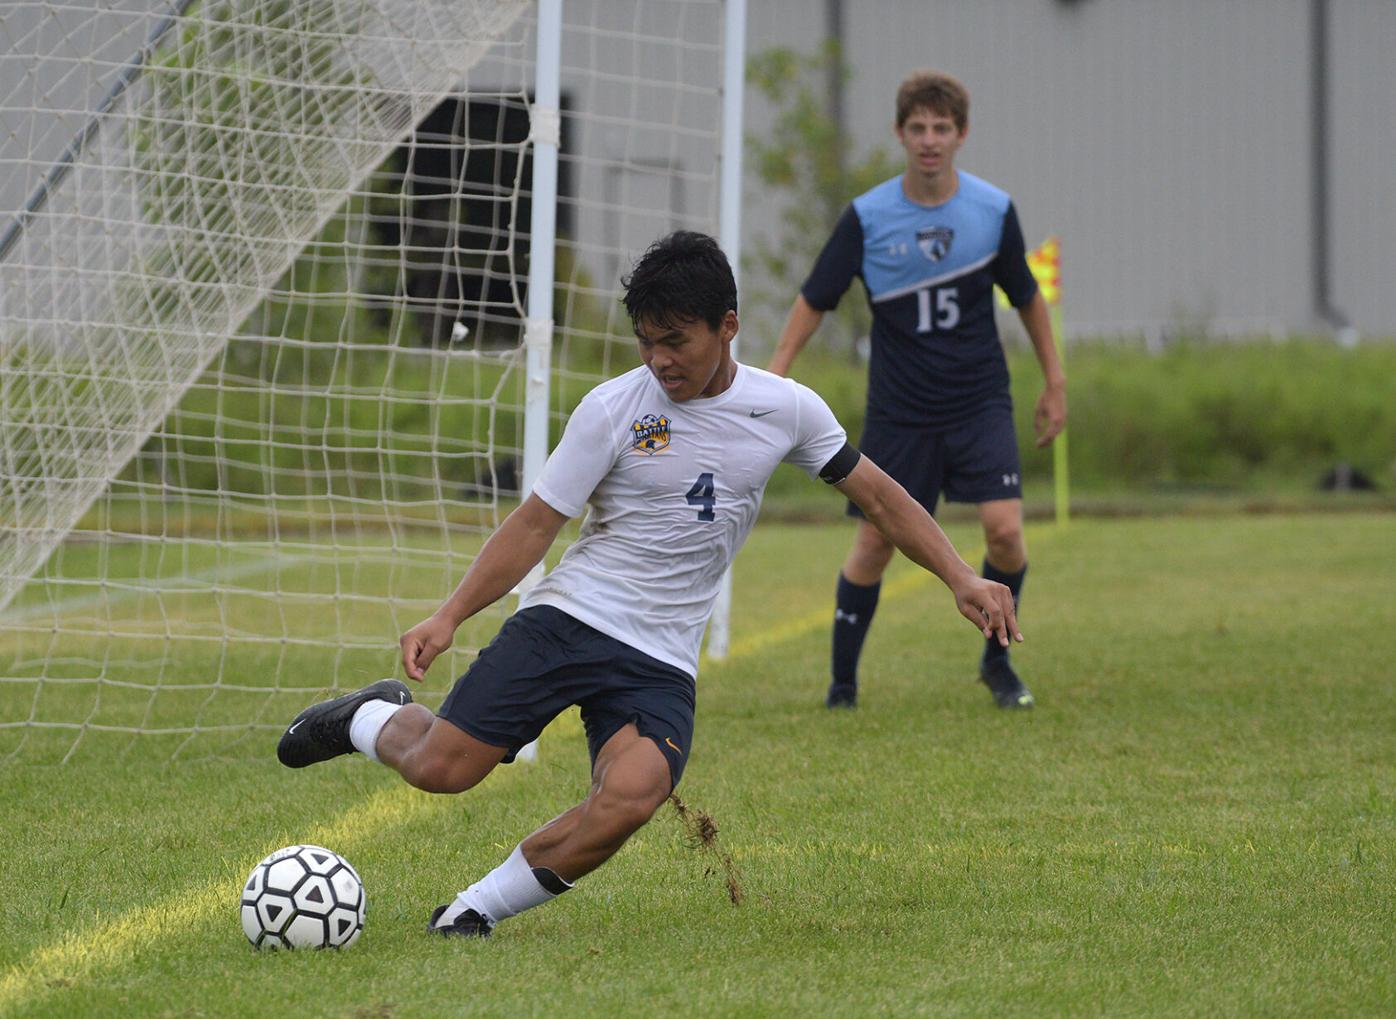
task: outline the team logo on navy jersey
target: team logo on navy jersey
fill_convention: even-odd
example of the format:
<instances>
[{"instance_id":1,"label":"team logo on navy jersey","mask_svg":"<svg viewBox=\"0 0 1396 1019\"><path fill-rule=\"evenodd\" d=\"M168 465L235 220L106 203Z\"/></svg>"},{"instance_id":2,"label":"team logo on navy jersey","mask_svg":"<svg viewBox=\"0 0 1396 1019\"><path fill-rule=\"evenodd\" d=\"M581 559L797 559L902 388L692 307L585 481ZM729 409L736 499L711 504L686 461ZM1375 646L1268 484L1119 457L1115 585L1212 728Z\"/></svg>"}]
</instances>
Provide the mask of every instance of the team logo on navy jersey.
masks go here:
<instances>
[{"instance_id":1,"label":"team logo on navy jersey","mask_svg":"<svg viewBox=\"0 0 1396 1019\"><path fill-rule=\"evenodd\" d=\"M949 253L954 235L953 228L942 226L936 226L917 231L917 244L924 256L934 262L940 261Z\"/></svg>"},{"instance_id":2,"label":"team logo on navy jersey","mask_svg":"<svg viewBox=\"0 0 1396 1019\"><path fill-rule=\"evenodd\" d=\"M631 429L632 449L637 452L652 455L667 447L670 442L670 420L664 415L648 414L632 422Z\"/></svg>"}]
</instances>

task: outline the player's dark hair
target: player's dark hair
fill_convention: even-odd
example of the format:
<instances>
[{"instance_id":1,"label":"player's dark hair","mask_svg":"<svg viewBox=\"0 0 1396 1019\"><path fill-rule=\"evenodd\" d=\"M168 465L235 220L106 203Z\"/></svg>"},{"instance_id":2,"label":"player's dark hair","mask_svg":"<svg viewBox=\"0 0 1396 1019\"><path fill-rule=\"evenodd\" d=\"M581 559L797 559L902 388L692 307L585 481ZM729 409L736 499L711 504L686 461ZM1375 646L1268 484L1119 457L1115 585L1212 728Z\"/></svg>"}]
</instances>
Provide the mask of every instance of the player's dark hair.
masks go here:
<instances>
[{"instance_id":1,"label":"player's dark hair","mask_svg":"<svg viewBox=\"0 0 1396 1019\"><path fill-rule=\"evenodd\" d=\"M969 109L969 95L964 85L952 75L934 70L920 70L911 74L899 87L896 99L896 126L901 128L917 108L926 108L939 115L951 117L960 133L964 131L967 125Z\"/></svg>"},{"instance_id":2,"label":"player's dark hair","mask_svg":"<svg viewBox=\"0 0 1396 1019\"><path fill-rule=\"evenodd\" d=\"M715 239L705 234L691 231L676 231L656 241L635 264L630 274L622 278L623 300L634 327L638 329L642 319L647 319L655 326L668 329L701 319L712 329L718 329L726 313L737 309L737 290L730 264Z\"/></svg>"}]
</instances>

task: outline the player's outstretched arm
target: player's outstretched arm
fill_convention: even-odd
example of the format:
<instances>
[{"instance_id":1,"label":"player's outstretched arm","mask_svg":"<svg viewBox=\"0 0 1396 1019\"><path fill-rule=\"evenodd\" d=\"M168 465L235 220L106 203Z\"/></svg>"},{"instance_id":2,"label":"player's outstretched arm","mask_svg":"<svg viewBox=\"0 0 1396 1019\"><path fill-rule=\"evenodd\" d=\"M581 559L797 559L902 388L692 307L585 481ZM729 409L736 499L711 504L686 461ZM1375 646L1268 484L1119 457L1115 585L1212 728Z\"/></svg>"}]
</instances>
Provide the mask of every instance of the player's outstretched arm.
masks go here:
<instances>
[{"instance_id":1,"label":"player's outstretched arm","mask_svg":"<svg viewBox=\"0 0 1396 1019\"><path fill-rule=\"evenodd\" d=\"M531 495L509 515L487 541L455 590L432 616L413 627L400 638L403 667L409 678L420 681L433 660L451 646L456 630L463 621L511 591L545 555L568 518L535 495Z\"/></svg>"},{"instance_id":2,"label":"player's outstretched arm","mask_svg":"<svg viewBox=\"0 0 1396 1019\"><path fill-rule=\"evenodd\" d=\"M1044 376L1044 389L1035 406L1034 421L1037 448L1042 448L1052 442L1065 426L1067 418L1066 380L1054 341L1049 310L1040 290L1018 313L1029 336Z\"/></svg>"},{"instance_id":3,"label":"player's outstretched arm","mask_svg":"<svg viewBox=\"0 0 1396 1019\"><path fill-rule=\"evenodd\" d=\"M929 513L907 493L903 487L865 456L837 487L863 510L868 519L909 558L941 579L953 593L960 612L988 638L996 637L1001 645L1008 646L1011 640L1024 640L1017 624L1011 592L1006 586L981 578L958 554L949 540Z\"/></svg>"},{"instance_id":4,"label":"player's outstretched arm","mask_svg":"<svg viewBox=\"0 0 1396 1019\"><path fill-rule=\"evenodd\" d=\"M793 304L779 338L776 349L767 369L777 375L786 376L793 361L806 344L821 322L824 313L812 307L803 295L798 294Z\"/></svg>"}]
</instances>

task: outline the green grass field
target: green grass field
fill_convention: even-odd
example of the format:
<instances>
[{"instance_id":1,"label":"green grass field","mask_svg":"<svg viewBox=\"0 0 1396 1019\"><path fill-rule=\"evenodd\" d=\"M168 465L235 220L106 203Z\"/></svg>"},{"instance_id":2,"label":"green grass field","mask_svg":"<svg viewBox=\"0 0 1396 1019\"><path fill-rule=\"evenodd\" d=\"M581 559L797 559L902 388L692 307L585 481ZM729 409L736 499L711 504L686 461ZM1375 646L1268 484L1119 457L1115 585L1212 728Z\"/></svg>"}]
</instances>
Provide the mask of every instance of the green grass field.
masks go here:
<instances>
[{"instance_id":1,"label":"green grass field","mask_svg":"<svg viewBox=\"0 0 1396 1019\"><path fill-rule=\"evenodd\" d=\"M1023 621L1029 642L1014 654L1040 704L1033 714L999 714L973 679L977 639L935 582L902 563L891 574L865 656L863 706L834 715L822 708L833 575L850 535L845 525L759 524L737 566L733 655L701 674L697 741L680 794L718 824L717 854L694 848L669 806L615 859L556 902L505 923L488 943L443 943L421 932L430 909L498 863L520 837L585 794L587 757L578 719L565 715L544 736L540 763L504 768L461 797L429 797L357 758L287 773L271 757L275 733L260 732L219 756L170 756L165 743L89 732L71 763L56 766L27 748L1 768L0 1015L49 1016L773 1016L1007 1016L1391 1015L1396 1012L1396 642L1396 516L1352 513L1074 521L1069 528L1033 527ZM280 844L319 841L345 854L363 874L371 902L364 938L345 953L255 954L237 924L236 896L251 865ZM729 854L744 898L730 902L721 855ZM974 558L978 535L956 524L951 537ZM430 678L438 695L453 677Z\"/></svg>"}]
</instances>

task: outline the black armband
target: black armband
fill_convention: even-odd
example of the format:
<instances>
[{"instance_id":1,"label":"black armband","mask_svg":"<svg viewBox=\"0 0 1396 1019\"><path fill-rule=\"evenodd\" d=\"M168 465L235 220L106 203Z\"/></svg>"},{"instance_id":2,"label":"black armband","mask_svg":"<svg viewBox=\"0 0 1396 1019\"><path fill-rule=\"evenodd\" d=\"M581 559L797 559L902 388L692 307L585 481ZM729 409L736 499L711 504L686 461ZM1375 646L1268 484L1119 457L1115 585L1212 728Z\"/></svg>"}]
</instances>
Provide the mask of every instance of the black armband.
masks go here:
<instances>
[{"instance_id":1,"label":"black armband","mask_svg":"<svg viewBox=\"0 0 1396 1019\"><path fill-rule=\"evenodd\" d=\"M835 485L840 483L848 477L861 459L861 454L856 448L846 441L843 446L826 464L819 472L819 476L826 484Z\"/></svg>"}]
</instances>

